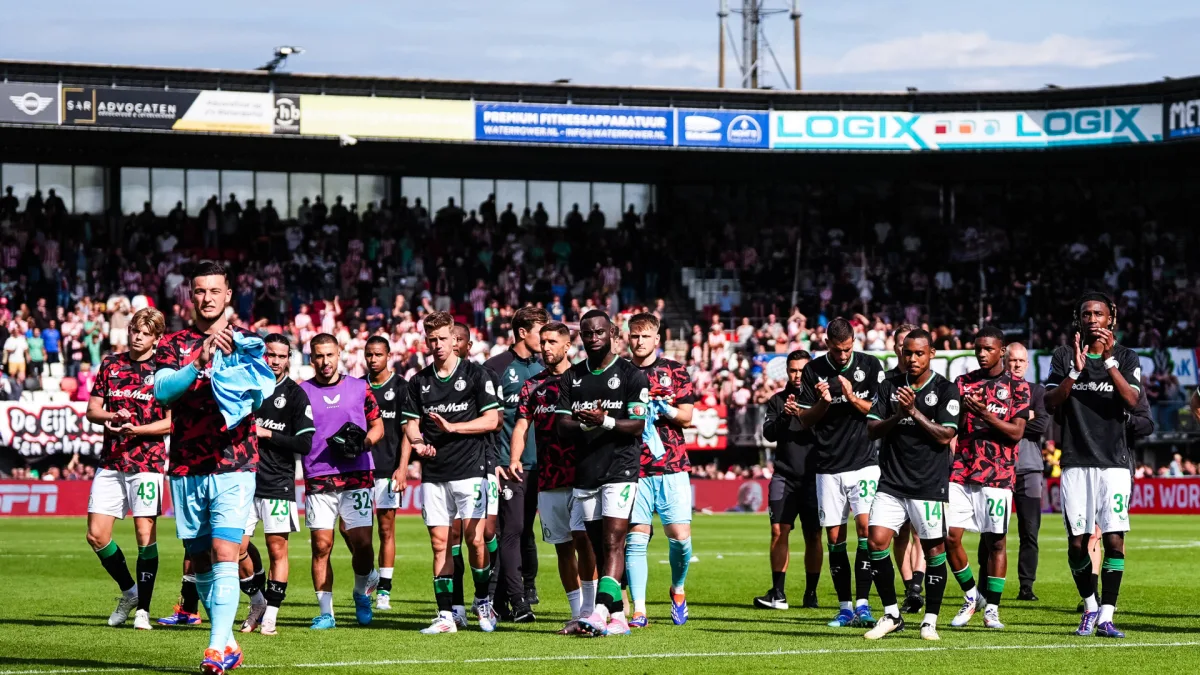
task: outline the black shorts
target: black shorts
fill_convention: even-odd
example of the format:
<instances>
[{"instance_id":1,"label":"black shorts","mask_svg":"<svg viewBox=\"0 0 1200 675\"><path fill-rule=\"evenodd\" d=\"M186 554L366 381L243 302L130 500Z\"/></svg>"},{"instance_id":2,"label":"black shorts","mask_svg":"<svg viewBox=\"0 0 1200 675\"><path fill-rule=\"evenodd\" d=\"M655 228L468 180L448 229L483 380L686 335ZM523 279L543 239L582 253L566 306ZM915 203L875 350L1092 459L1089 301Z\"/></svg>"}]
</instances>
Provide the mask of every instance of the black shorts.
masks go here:
<instances>
[{"instance_id":1,"label":"black shorts","mask_svg":"<svg viewBox=\"0 0 1200 675\"><path fill-rule=\"evenodd\" d=\"M785 524L794 528L798 516L803 531L820 530L815 480L795 482L775 474L771 479L769 487L769 511L771 524Z\"/></svg>"}]
</instances>

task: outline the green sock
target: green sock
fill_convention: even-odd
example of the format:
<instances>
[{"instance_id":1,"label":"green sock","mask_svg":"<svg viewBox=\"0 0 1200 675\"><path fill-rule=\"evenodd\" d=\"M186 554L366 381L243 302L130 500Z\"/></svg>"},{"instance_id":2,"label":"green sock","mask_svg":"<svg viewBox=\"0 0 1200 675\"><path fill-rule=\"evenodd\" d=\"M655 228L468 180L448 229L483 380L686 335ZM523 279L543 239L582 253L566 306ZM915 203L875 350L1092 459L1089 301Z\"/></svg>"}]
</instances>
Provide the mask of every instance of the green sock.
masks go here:
<instances>
[{"instance_id":1,"label":"green sock","mask_svg":"<svg viewBox=\"0 0 1200 675\"><path fill-rule=\"evenodd\" d=\"M869 548L867 539L857 539L857 549L860 551L867 551Z\"/></svg>"},{"instance_id":2,"label":"green sock","mask_svg":"<svg viewBox=\"0 0 1200 675\"><path fill-rule=\"evenodd\" d=\"M104 547L95 551L95 552L102 561L114 555L119 551L119 547L115 542L115 540L110 540L110 542Z\"/></svg>"},{"instance_id":3,"label":"green sock","mask_svg":"<svg viewBox=\"0 0 1200 675\"><path fill-rule=\"evenodd\" d=\"M494 537L486 541L487 550L490 554L494 554L498 548L498 538Z\"/></svg>"},{"instance_id":4,"label":"green sock","mask_svg":"<svg viewBox=\"0 0 1200 675\"><path fill-rule=\"evenodd\" d=\"M960 570L953 571L953 574L963 591L968 592L975 588L976 586L971 569L969 564Z\"/></svg>"},{"instance_id":5,"label":"green sock","mask_svg":"<svg viewBox=\"0 0 1200 675\"><path fill-rule=\"evenodd\" d=\"M891 553L891 549L890 545L887 549L880 551L870 551L870 560L881 560L890 557Z\"/></svg>"},{"instance_id":6,"label":"green sock","mask_svg":"<svg viewBox=\"0 0 1200 675\"><path fill-rule=\"evenodd\" d=\"M846 552L847 548L846 542L842 542L837 544L828 544L828 550L830 553L841 552Z\"/></svg>"},{"instance_id":7,"label":"green sock","mask_svg":"<svg viewBox=\"0 0 1200 675\"><path fill-rule=\"evenodd\" d=\"M158 557L158 550L156 542L144 547L139 546L138 553L138 559L145 560L153 559Z\"/></svg>"}]
</instances>

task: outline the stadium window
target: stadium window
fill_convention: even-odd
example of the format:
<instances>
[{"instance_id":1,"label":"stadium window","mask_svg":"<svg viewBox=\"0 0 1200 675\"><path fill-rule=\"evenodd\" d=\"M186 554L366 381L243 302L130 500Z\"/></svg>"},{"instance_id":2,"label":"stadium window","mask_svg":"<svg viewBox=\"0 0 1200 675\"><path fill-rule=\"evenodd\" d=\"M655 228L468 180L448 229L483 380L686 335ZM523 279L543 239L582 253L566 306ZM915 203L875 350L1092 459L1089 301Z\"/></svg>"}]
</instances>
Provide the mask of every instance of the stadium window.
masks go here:
<instances>
[{"instance_id":1,"label":"stadium window","mask_svg":"<svg viewBox=\"0 0 1200 675\"><path fill-rule=\"evenodd\" d=\"M462 180L458 178L431 178L430 183L430 202L429 209L431 219L436 215L437 211L448 205L448 200L452 198L457 206L463 209L462 190Z\"/></svg>"},{"instance_id":2,"label":"stadium window","mask_svg":"<svg viewBox=\"0 0 1200 675\"><path fill-rule=\"evenodd\" d=\"M651 186L646 184L624 184L621 213L627 211L630 205L633 205L635 213L640 216L644 214L650 204L653 203L653 194Z\"/></svg>"},{"instance_id":3,"label":"stadium window","mask_svg":"<svg viewBox=\"0 0 1200 675\"><path fill-rule=\"evenodd\" d=\"M72 167L68 165L43 165L38 165L38 188L42 193L43 199L49 199L49 191L53 189L56 195L63 200L64 207L69 214L72 210L73 202L73 184Z\"/></svg>"},{"instance_id":4,"label":"stadium window","mask_svg":"<svg viewBox=\"0 0 1200 675\"><path fill-rule=\"evenodd\" d=\"M186 199L185 203L188 215L193 216L198 216L212 196L217 196L219 203L220 183L220 176L218 171L212 170L199 170L189 169L186 173Z\"/></svg>"},{"instance_id":5,"label":"stadium window","mask_svg":"<svg viewBox=\"0 0 1200 675\"><path fill-rule=\"evenodd\" d=\"M288 174L281 172L255 172L255 192L256 206L260 209L265 208L269 199L281 218L286 218L294 214L288 213Z\"/></svg>"},{"instance_id":6,"label":"stadium window","mask_svg":"<svg viewBox=\"0 0 1200 675\"><path fill-rule=\"evenodd\" d=\"M74 166L74 186L73 213L99 214L105 212L106 192L105 168L96 166Z\"/></svg>"},{"instance_id":7,"label":"stadium window","mask_svg":"<svg viewBox=\"0 0 1200 675\"><path fill-rule=\"evenodd\" d=\"M467 211L475 210L478 218L482 221L482 216L480 212L481 206L489 196L495 194L495 182L490 179L485 180L479 179L463 179L463 201L462 208ZM502 208L501 206L497 211L497 216Z\"/></svg>"},{"instance_id":8,"label":"stadium window","mask_svg":"<svg viewBox=\"0 0 1200 675\"><path fill-rule=\"evenodd\" d=\"M143 211L144 203L150 200L150 168L123 167L120 171L121 200L120 205L121 212L126 215L135 214Z\"/></svg>"},{"instance_id":9,"label":"stadium window","mask_svg":"<svg viewBox=\"0 0 1200 675\"><path fill-rule=\"evenodd\" d=\"M356 181L356 176L351 174L324 174L323 199L328 208L332 208L338 196L342 197L343 205L348 209L350 205L358 203ZM359 206L360 213L365 206Z\"/></svg>"},{"instance_id":10,"label":"stadium window","mask_svg":"<svg viewBox=\"0 0 1200 675\"><path fill-rule=\"evenodd\" d=\"M429 178L423 177L401 177L401 196L406 199L409 208L413 207L417 199L420 199L423 206L428 210L430 202L430 183Z\"/></svg>"},{"instance_id":11,"label":"stadium window","mask_svg":"<svg viewBox=\"0 0 1200 675\"><path fill-rule=\"evenodd\" d=\"M568 215L576 205L585 220L592 204L591 197L591 184L584 182L560 182L560 200L561 210L559 226L563 226Z\"/></svg>"},{"instance_id":12,"label":"stadium window","mask_svg":"<svg viewBox=\"0 0 1200 675\"><path fill-rule=\"evenodd\" d=\"M513 209L519 221L525 208L529 206L532 214L532 204L527 204L526 182L518 180L496 180L496 189L497 213L498 217L506 208L509 203L513 204Z\"/></svg>"},{"instance_id":13,"label":"stadium window","mask_svg":"<svg viewBox=\"0 0 1200 675\"><path fill-rule=\"evenodd\" d=\"M616 228L620 221L622 194L622 185L618 183L592 183L592 204L599 204L601 211L605 217L605 227L611 229ZM591 204L588 206L588 213L590 213Z\"/></svg>"},{"instance_id":14,"label":"stadium window","mask_svg":"<svg viewBox=\"0 0 1200 675\"><path fill-rule=\"evenodd\" d=\"M388 185L386 176L374 175L358 175L357 180L357 196L360 213L365 211L368 204L374 204L376 210L380 209L382 202L388 199Z\"/></svg>"},{"instance_id":15,"label":"stadium window","mask_svg":"<svg viewBox=\"0 0 1200 675\"><path fill-rule=\"evenodd\" d=\"M25 203L34 193L37 188L37 166L33 164L2 164L0 168L0 183L5 189L9 186L13 187L13 193L21 202L21 208L24 209Z\"/></svg>"},{"instance_id":16,"label":"stadium window","mask_svg":"<svg viewBox=\"0 0 1200 675\"><path fill-rule=\"evenodd\" d=\"M303 199L307 198L311 204L316 196L322 194L322 174L308 173L291 173L290 177L289 200L289 217L296 217Z\"/></svg>"},{"instance_id":17,"label":"stadium window","mask_svg":"<svg viewBox=\"0 0 1200 675\"><path fill-rule=\"evenodd\" d=\"M185 195L185 171L181 169L173 169L153 168L151 172L151 207L155 214L161 217L165 217L174 209L177 202L184 201Z\"/></svg>"},{"instance_id":18,"label":"stadium window","mask_svg":"<svg viewBox=\"0 0 1200 675\"><path fill-rule=\"evenodd\" d=\"M223 208L231 193L236 195L236 201L244 209L248 200L255 199L255 190L254 173L250 171L240 171L222 170L221 175L221 191L219 200ZM259 208L262 206L256 203Z\"/></svg>"},{"instance_id":19,"label":"stadium window","mask_svg":"<svg viewBox=\"0 0 1200 675\"><path fill-rule=\"evenodd\" d=\"M528 181L528 204L536 220L537 205L541 203L547 214L547 221L550 227L561 227L559 201L559 186L557 182L551 181Z\"/></svg>"}]
</instances>

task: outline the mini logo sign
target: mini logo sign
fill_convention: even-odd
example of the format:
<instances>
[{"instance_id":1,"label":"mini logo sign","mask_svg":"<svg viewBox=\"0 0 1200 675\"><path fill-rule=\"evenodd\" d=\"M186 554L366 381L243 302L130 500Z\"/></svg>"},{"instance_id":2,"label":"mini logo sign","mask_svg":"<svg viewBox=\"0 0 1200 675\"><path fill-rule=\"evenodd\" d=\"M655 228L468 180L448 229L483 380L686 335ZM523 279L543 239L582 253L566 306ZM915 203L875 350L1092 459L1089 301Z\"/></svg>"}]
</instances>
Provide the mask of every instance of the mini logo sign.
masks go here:
<instances>
[{"instance_id":1,"label":"mini logo sign","mask_svg":"<svg viewBox=\"0 0 1200 675\"><path fill-rule=\"evenodd\" d=\"M53 102L54 98L40 96L34 92L28 92L22 95L17 95L9 96L9 98L19 111L29 116L35 116L43 111Z\"/></svg>"}]
</instances>

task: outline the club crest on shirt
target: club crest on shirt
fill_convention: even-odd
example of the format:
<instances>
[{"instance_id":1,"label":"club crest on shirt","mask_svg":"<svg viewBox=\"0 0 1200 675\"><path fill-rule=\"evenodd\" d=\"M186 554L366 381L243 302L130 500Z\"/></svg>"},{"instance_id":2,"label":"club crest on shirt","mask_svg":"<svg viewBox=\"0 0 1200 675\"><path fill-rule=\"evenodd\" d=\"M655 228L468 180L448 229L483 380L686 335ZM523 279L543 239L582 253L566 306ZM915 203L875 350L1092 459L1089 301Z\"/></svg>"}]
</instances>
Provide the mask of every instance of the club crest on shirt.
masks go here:
<instances>
[{"instance_id":1,"label":"club crest on shirt","mask_svg":"<svg viewBox=\"0 0 1200 675\"><path fill-rule=\"evenodd\" d=\"M465 380L460 379L455 382L454 387L456 391L463 391L467 387ZM494 388L490 380L486 382L485 387L489 393L494 394Z\"/></svg>"},{"instance_id":2,"label":"club crest on shirt","mask_svg":"<svg viewBox=\"0 0 1200 675\"><path fill-rule=\"evenodd\" d=\"M285 396L281 395L274 399L274 404L276 408L280 409L284 408L287 402Z\"/></svg>"},{"instance_id":3,"label":"club crest on shirt","mask_svg":"<svg viewBox=\"0 0 1200 675\"><path fill-rule=\"evenodd\" d=\"M860 382L864 381L866 376L865 372L860 369L856 369L853 374L853 378L856 382Z\"/></svg>"},{"instance_id":4,"label":"club crest on shirt","mask_svg":"<svg viewBox=\"0 0 1200 675\"><path fill-rule=\"evenodd\" d=\"M388 390L384 395L384 400L390 401L395 398L395 392L392 390Z\"/></svg>"},{"instance_id":5,"label":"club crest on shirt","mask_svg":"<svg viewBox=\"0 0 1200 675\"><path fill-rule=\"evenodd\" d=\"M659 379L659 385L664 388L669 388L672 383L671 377L667 374L662 374Z\"/></svg>"},{"instance_id":6,"label":"club crest on shirt","mask_svg":"<svg viewBox=\"0 0 1200 675\"><path fill-rule=\"evenodd\" d=\"M1009 392L1007 387L1001 386L996 388L996 398L999 400L1006 400L1009 396Z\"/></svg>"},{"instance_id":7,"label":"club crest on shirt","mask_svg":"<svg viewBox=\"0 0 1200 675\"><path fill-rule=\"evenodd\" d=\"M145 377L143 381L145 386L153 386L154 382L154 375L150 374Z\"/></svg>"},{"instance_id":8,"label":"club crest on shirt","mask_svg":"<svg viewBox=\"0 0 1200 675\"><path fill-rule=\"evenodd\" d=\"M936 406L939 400L935 392L929 392L924 399L927 406Z\"/></svg>"},{"instance_id":9,"label":"club crest on shirt","mask_svg":"<svg viewBox=\"0 0 1200 675\"><path fill-rule=\"evenodd\" d=\"M620 387L620 380L617 375L613 375L607 382L609 388L614 390Z\"/></svg>"}]
</instances>

